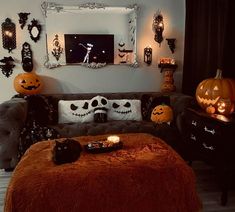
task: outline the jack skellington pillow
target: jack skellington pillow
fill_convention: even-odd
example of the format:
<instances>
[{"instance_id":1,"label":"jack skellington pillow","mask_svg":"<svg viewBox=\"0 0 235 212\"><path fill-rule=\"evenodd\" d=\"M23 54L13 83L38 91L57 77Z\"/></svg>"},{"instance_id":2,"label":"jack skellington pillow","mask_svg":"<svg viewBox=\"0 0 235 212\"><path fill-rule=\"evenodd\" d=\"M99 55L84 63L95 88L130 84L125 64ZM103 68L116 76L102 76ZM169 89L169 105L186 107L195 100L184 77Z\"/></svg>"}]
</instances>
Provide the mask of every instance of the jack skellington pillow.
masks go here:
<instances>
[{"instance_id":1,"label":"jack skellington pillow","mask_svg":"<svg viewBox=\"0 0 235 212\"><path fill-rule=\"evenodd\" d=\"M110 107L109 100L107 98L98 95L98 96L93 97L90 101L89 106L90 110L92 110L94 114L94 122L102 123L107 121L107 112L109 111Z\"/></svg>"},{"instance_id":2,"label":"jack skellington pillow","mask_svg":"<svg viewBox=\"0 0 235 212\"><path fill-rule=\"evenodd\" d=\"M90 109L89 104L90 100L60 100L58 103L58 122L61 123L69 123L82 122L80 123L87 122L92 122L94 119L94 113L92 109Z\"/></svg>"},{"instance_id":3,"label":"jack skellington pillow","mask_svg":"<svg viewBox=\"0 0 235 212\"><path fill-rule=\"evenodd\" d=\"M132 99L122 99L118 100L109 100L110 104L110 109L108 112L108 119L111 120L133 120L140 121L142 120L141 107L141 102L140 100Z\"/></svg>"}]
</instances>

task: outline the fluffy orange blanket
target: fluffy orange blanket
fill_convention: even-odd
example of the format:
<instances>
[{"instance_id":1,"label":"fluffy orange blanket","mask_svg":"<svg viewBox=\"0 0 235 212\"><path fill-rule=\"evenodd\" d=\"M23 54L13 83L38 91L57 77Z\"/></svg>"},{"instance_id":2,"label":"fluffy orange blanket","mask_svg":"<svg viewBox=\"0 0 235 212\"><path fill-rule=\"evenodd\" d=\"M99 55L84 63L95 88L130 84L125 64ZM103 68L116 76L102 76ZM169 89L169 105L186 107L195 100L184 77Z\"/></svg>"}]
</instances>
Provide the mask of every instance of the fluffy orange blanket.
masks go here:
<instances>
[{"instance_id":1,"label":"fluffy orange blanket","mask_svg":"<svg viewBox=\"0 0 235 212\"><path fill-rule=\"evenodd\" d=\"M201 208L201 204L195 189L195 177L191 168L183 161L179 155L162 140L147 134L119 134L120 137L124 144L123 149L109 153L95 154L87 153L83 151L80 158L75 162L62 165L55 165L52 161L52 150L55 144L55 141L45 141L32 145L25 154L15 169L6 194L5 203L5 212L96 212L185 212L196 212ZM83 144L92 141L103 139L106 136L90 136L73 138Z\"/></svg>"}]
</instances>

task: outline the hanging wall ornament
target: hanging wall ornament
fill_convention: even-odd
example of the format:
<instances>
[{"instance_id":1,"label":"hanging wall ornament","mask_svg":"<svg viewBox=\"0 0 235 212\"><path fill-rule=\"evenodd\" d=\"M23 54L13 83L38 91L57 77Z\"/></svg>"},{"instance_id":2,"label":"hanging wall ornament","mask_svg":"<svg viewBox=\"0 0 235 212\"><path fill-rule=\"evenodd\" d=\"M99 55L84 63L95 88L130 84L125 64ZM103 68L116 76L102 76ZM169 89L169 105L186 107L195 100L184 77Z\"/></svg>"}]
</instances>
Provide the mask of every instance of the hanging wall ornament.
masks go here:
<instances>
[{"instance_id":1,"label":"hanging wall ornament","mask_svg":"<svg viewBox=\"0 0 235 212\"><path fill-rule=\"evenodd\" d=\"M164 26L163 17L160 11L157 11L154 15L152 27L155 34L154 39L155 41L159 43L159 46L163 40L163 36Z\"/></svg>"},{"instance_id":2,"label":"hanging wall ornament","mask_svg":"<svg viewBox=\"0 0 235 212\"><path fill-rule=\"evenodd\" d=\"M39 24L37 20L34 19L30 22L32 23L28 25L28 29L30 34L30 38L35 42L37 42L40 38L41 29L41 25Z\"/></svg>"},{"instance_id":3,"label":"hanging wall ornament","mask_svg":"<svg viewBox=\"0 0 235 212\"><path fill-rule=\"evenodd\" d=\"M1 63L5 63L2 65L0 65L1 70L2 68L2 73L7 77L9 77L13 72L13 68L16 66L13 64L14 60L11 56L9 57L4 57L4 58L0 60Z\"/></svg>"},{"instance_id":4,"label":"hanging wall ornament","mask_svg":"<svg viewBox=\"0 0 235 212\"><path fill-rule=\"evenodd\" d=\"M31 52L30 45L30 44L26 42L22 45L21 55L22 57L22 64L23 70L27 72L31 72L33 69L32 50Z\"/></svg>"},{"instance_id":5,"label":"hanging wall ornament","mask_svg":"<svg viewBox=\"0 0 235 212\"><path fill-rule=\"evenodd\" d=\"M18 13L19 18L19 22L21 29L23 29L28 19L28 15L30 15L30 13L24 13L20 12L22 13Z\"/></svg>"},{"instance_id":6,"label":"hanging wall ornament","mask_svg":"<svg viewBox=\"0 0 235 212\"><path fill-rule=\"evenodd\" d=\"M119 59L119 63L126 63L126 53L124 52L125 53L121 52L125 49L125 42L124 42L121 40L118 44L118 48L119 54L118 52Z\"/></svg>"},{"instance_id":7,"label":"hanging wall ornament","mask_svg":"<svg viewBox=\"0 0 235 212\"><path fill-rule=\"evenodd\" d=\"M9 53L13 51L12 50L16 48L16 28L14 23L10 21L12 20L8 18L6 18L5 22L3 22L1 26L2 28L2 38L3 48L8 50Z\"/></svg>"},{"instance_id":8,"label":"hanging wall ornament","mask_svg":"<svg viewBox=\"0 0 235 212\"><path fill-rule=\"evenodd\" d=\"M120 47L124 47L125 45L125 43L121 41L118 43L119 48Z\"/></svg>"},{"instance_id":9,"label":"hanging wall ornament","mask_svg":"<svg viewBox=\"0 0 235 212\"><path fill-rule=\"evenodd\" d=\"M52 54L56 59L58 61L60 57L63 52L63 48L62 48L57 34L56 34L54 39L53 40L53 49Z\"/></svg>"}]
</instances>

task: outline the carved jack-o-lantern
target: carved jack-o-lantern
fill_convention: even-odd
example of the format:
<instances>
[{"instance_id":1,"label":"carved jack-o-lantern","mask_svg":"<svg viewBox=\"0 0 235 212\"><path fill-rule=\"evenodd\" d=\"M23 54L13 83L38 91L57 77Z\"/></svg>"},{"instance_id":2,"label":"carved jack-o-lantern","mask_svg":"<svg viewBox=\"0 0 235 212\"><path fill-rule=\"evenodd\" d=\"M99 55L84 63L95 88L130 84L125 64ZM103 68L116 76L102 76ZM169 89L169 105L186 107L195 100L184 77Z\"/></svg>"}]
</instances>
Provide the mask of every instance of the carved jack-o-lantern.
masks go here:
<instances>
[{"instance_id":1,"label":"carved jack-o-lantern","mask_svg":"<svg viewBox=\"0 0 235 212\"><path fill-rule=\"evenodd\" d=\"M21 94L29 95L41 93L40 92L43 86L41 78L36 74L31 72L29 73L22 73L17 75L14 80L14 87L16 91L17 92Z\"/></svg>"},{"instance_id":2,"label":"carved jack-o-lantern","mask_svg":"<svg viewBox=\"0 0 235 212\"><path fill-rule=\"evenodd\" d=\"M173 118L173 111L170 106L166 105L159 105L157 106L156 106L153 110L151 114L151 119L153 122L160 123L167 122L171 122Z\"/></svg>"},{"instance_id":3,"label":"carved jack-o-lantern","mask_svg":"<svg viewBox=\"0 0 235 212\"><path fill-rule=\"evenodd\" d=\"M234 110L234 104L228 99L220 99L217 104L217 109L218 113L225 115L227 115L231 114Z\"/></svg>"},{"instance_id":4,"label":"carved jack-o-lantern","mask_svg":"<svg viewBox=\"0 0 235 212\"><path fill-rule=\"evenodd\" d=\"M174 80L172 76L164 76L164 82L172 84L174 83Z\"/></svg>"},{"instance_id":5,"label":"carved jack-o-lantern","mask_svg":"<svg viewBox=\"0 0 235 212\"><path fill-rule=\"evenodd\" d=\"M201 107L206 110L208 108L207 107L211 106L215 107L216 111L216 112L221 113L218 109L217 103L218 103L220 99L228 100L232 102L232 104L235 100L235 81L234 79L226 78L222 78L222 71L218 69L215 78L211 78L203 80L197 87L196 92L196 97L197 101L200 106Z\"/></svg>"},{"instance_id":6,"label":"carved jack-o-lantern","mask_svg":"<svg viewBox=\"0 0 235 212\"><path fill-rule=\"evenodd\" d=\"M172 92L176 90L176 86L173 84L169 82L164 82L161 86L161 91L164 92Z\"/></svg>"}]
</instances>

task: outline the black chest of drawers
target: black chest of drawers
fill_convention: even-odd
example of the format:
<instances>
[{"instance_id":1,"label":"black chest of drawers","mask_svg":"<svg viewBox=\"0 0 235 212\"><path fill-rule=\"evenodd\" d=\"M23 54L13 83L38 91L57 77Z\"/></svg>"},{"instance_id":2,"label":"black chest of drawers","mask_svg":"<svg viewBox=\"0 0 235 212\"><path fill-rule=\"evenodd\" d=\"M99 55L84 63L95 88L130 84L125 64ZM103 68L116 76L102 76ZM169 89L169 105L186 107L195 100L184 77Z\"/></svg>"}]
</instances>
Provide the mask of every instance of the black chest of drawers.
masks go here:
<instances>
[{"instance_id":1,"label":"black chest of drawers","mask_svg":"<svg viewBox=\"0 0 235 212\"><path fill-rule=\"evenodd\" d=\"M234 117L227 118L223 116L219 115L211 115L199 110L188 108L185 112L183 119L183 125L184 147L184 155L186 159L190 162L194 160L201 160L213 165L216 169L218 177L222 191L221 201L222 205L225 205L227 201L227 190L229 186L230 179L229 178L235 171L235 122Z\"/></svg>"}]
</instances>

